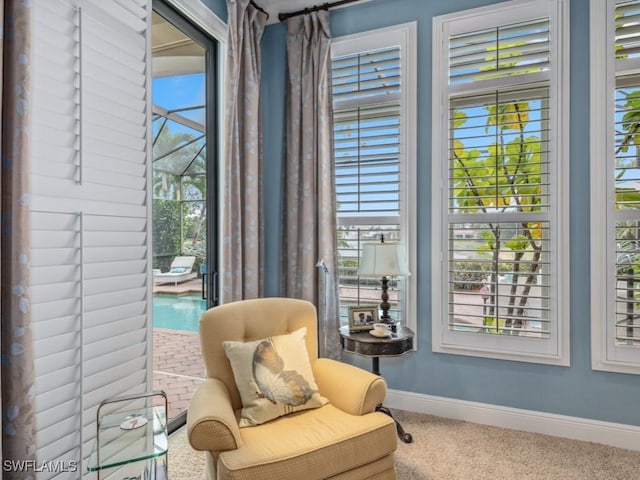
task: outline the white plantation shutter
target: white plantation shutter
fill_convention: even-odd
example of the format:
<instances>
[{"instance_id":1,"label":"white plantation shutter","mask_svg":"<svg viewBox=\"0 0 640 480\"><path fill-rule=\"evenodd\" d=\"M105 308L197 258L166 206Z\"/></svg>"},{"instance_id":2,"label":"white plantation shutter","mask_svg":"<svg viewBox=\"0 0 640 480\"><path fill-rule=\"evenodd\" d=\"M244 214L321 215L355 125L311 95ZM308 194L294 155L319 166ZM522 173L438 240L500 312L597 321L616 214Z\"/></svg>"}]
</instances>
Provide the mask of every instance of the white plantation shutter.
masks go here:
<instances>
[{"instance_id":1,"label":"white plantation shutter","mask_svg":"<svg viewBox=\"0 0 640 480\"><path fill-rule=\"evenodd\" d=\"M521 75L529 75L550 70L549 18L542 18L520 23L501 25L486 29L453 35L449 39L449 84L457 84L482 81Z\"/></svg>"},{"instance_id":2,"label":"white plantation shutter","mask_svg":"<svg viewBox=\"0 0 640 480\"><path fill-rule=\"evenodd\" d=\"M592 79L591 191L592 257L591 299L592 319L592 363L593 369L640 374L640 310L637 305L640 294L640 230L640 192L638 186L640 175L638 132L640 105L640 21L640 0L601 3L592 2Z\"/></svg>"},{"instance_id":3,"label":"white plantation shutter","mask_svg":"<svg viewBox=\"0 0 640 480\"><path fill-rule=\"evenodd\" d=\"M34 212L32 216L32 311L35 354L37 424L38 434L38 459L59 459L67 462L80 459L80 439L82 402L81 395L82 366L80 362L82 349L80 288L81 290L81 271L79 267L81 257L80 226L80 216L73 213ZM37 129L32 133L37 139Z\"/></svg>"},{"instance_id":4,"label":"white plantation shutter","mask_svg":"<svg viewBox=\"0 0 640 480\"><path fill-rule=\"evenodd\" d=\"M349 306L379 303L379 279L359 278L357 271L363 243L379 241L382 234L388 240L401 240L400 180L401 170L400 147L400 96L401 86L400 63L400 47L395 46L332 58L332 90L334 110L334 152L339 254L340 309L342 320L346 323ZM403 295L398 295L398 283L392 279L390 301L392 318L404 321Z\"/></svg>"},{"instance_id":5,"label":"white plantation shutter","mask_svg":"<svg viewBox=\"0 0 640 480\"><path fill-rule=\"evenodd\" d=\"M409 257L409 270L413 264L412 203L408 199L414 194L411 176L414 146L409 141L414 130L411 102L415 103L415 90L409 73L413 68L413 23L333 40L332 46L332 86L334 137L334 162L336 194L340 312L342 322L347 323L348 306L380 304L380 279L362 278L356 275L363 242L380 242L380 235L384 235L386 240L398 240L405 244ZM416 298L410 298L408 282L393 278L390 283L391 316L415 329L415 319L411 312Z\"/></svg>"},{"instance_id":6,"label":"white plantation shutter","mask_svg":"<svg viewBox=\"0 0 640 480\"><path fill-rule=\"evenodd\" d=\"M400 91L400 47L394 47L371 51L360 52L332 59L332 92L334 104L339 108L347 102L369 103L388 102L391 96L398 98Z\"/></svg>"},{"instance_id":7,"label":"white plantation shutter","mask_svg":"<svg viewBox=\"0 0 640 480\"><path fill-rule=\"evenodd\" d=\"M87 460L95 435L96 408L103 399L124 393L141 393L150 386L149 347L150 343L148 267L147 130L148 113L147 17L150 13L150 2L137 0L37 0L34 4L34 125L32 133L32 294L36 364L36 396L39 460ZM59 472L42 473L39 478L54 478ZM87 470L84 462L77 477Z\"/></svg>"},{"instance_id":8,"label":"white plantation shutter","mask_svg":"<svg viewBox=\"0 0 640 480\"><path fill-rule=\"evenodd\" d=\"M607 332L609 349L608 358L623 362L634 361L640 365L640 311L637 300L640 293L640 274L638 270L640 250L638 243L638 229L640 225L640 196L638 192L637 182L640 177L640 164L638 160L640 148L637 136L640 107L640 76L637 72L640 65L640 0L616 2L614 27L615 35L613 53L615 57L616 85L614 114L614 152L608 151L614 182L609 183L610 197L615 200L608 205L609 229L614 232L612 245L609 249L609 256L615 255L615 279L614 286L607 298L616 300L609 308Z\"/></svg>"},{"instance_id":9,"label":"white plantation shutter","mask_svg":"<svg viewBox=\"0 0 640 480\"><path fill-rule=\"evenodd\" d=\"M550 158L548 88L527 88L515 92L486 94L450 100L450 118L467 121L452 122L450 130L448 201L449 223L448 227L449 329L496 333L496 321L500 332L548 339L551 332L550 286L555 280L551 278L550 251L551 208L550 179L553 166L548 163ZM498 261L487 253L488 241L498 245ZM500 137L499 143L512 146L502 151L493 151ZM514 149L534 152L520 159ZM491 291L491 295L479 290L485 283ZM529 242L522 236L532 232L536 235ZM516 127L526 125L524 133ZM539 250L532 253L532 244ZM506 188L507 181L514 187Z\"/></svg>"},{"instance_id":10,"label":"white plantation shutter","mask_svg":"<svg viewBox=\"0 0 640 480\"><path fill-rule=\"evenodd\" d=\"M625 1L623 2L617 2L615 6L615 49L616 71L628 71L640 65L640 2L636 1Z\"/></svg>"},{"instance_id":11,"label":"white plantation shutter","mask_svg":"<svg viewBox=\"0 0 640 480\"><path fill-rule=\"evenodd\" d=\"M437 292L433 306L434 351L557 364L568 364L567 254L562 249L567 233L562 219L566 211L567 199L565 124L566 79L563 75L565 26L565 0L512 1L434 18L434 179L433 216L440 226L434 236L432 283Z\"/></svg>"},{"instance_id":12,"label":"white plantation shutter","mask_svg":"<svg viewBox=\"0 0 640 480\"><path fill-rule=\"evenodd\" d=\"M385 215L398 216L400 212L400 105L390 104L354 108L336 111L334 115L334 144L337 208L339 216Z\"/></svg>"}]
</instances>

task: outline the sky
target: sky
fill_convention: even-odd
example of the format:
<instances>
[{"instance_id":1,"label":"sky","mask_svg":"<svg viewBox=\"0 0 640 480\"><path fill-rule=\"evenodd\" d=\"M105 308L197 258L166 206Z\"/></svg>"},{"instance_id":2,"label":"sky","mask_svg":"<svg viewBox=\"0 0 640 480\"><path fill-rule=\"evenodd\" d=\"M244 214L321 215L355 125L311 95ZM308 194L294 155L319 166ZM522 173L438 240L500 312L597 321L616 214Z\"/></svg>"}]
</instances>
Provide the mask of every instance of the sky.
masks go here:
<instances>
[{"instance_id":1,"label":"sky","mask_svg":"<svg viewBox=\"0 0 640 480\"><path fill-rule=\"evenodd\" d=\"M152 80L152 87L153 103L158 106L171 110L186 107L204 105L206 96L205 79L205 73L192 74L155 78ZM204 121L204 110L200 110L195 112L183 112L181 115L203 123Z\"/></svg>"}]
</instances>

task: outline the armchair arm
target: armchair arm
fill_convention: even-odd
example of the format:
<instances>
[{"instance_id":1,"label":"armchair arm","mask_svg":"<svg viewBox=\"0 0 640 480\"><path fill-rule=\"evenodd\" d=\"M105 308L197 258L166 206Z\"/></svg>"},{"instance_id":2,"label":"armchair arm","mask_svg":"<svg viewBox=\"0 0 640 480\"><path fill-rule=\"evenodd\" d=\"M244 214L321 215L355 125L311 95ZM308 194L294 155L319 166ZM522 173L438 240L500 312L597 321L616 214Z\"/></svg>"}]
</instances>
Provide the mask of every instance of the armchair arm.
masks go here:
<instances>
[{"instance_id":1,"label":"armchair arm","mask_svg":"<svg viewBox=\"0 0 640 480\"><path fill-rule=\"evenodd\" d=\"M313 373L320 392L324 396L335 406L348 413L355 415L361 415L375 411L376 406L382 403L386 395L387 387L383 378L360 368L334 360L320 357L313 365Z\"/></svg>"},{"instance_id":2,"label":"armchair arm","mask_svg":"<svg viewBox=\"0 0 640 480\"><path fill-rule=\"evenodd\" d=\"M224 383L217 379L209 378L196 389L190 402L187 417L187 433L190 444L195 450L206 451L225 451L239 448L242 444L238 423L234 413L227 387Z\"/></svg>"}]
</instances>

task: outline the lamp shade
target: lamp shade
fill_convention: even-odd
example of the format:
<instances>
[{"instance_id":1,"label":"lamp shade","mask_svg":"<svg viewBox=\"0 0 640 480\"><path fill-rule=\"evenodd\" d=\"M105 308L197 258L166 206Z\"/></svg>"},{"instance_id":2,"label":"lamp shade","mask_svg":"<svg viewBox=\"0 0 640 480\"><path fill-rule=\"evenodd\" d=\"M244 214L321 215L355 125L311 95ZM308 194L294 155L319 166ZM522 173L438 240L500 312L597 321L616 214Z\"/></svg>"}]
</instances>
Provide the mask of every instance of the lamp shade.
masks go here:
<instances>
[{"instance_id":1,"label":"lamp shade","mask_svg":"<svg viewBox=\"0 0 640 480\"><path fill-rule=\"evenodd\" d=\"M363 244L359 267L358 274L364 276L391 276L404 275L408 273L404 267L404 253L402 245L397 243L383 242L377 243L367 243Z\"/></svg>"}]
</instances>

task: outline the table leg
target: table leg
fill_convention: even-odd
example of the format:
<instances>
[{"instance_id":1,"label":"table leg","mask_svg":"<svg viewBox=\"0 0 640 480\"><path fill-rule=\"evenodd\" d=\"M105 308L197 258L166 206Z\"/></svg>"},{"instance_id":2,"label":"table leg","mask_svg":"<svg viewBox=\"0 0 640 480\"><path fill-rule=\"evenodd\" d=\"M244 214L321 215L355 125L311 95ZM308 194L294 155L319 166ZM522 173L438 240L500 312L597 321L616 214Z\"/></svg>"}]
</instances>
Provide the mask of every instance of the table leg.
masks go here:
<instances>
[{"instance_id":1,"label":"table leg","mask_svg":"<svg viewBox=\"0 0 640 480\"><path fill-rule=\"evenodd\" d=\"M396 427L397 433L401 440L405 443L412 443L413 439L411 434L406 432L398 420L393 417L393 415L389 409L381 404L376 407L376 411L379 411L389 416L394 420Z\"/></svg>"},{"instance_id":2,"label":"table leg","mask_svg":"<svg viewBox=\"0 0 640 480\"><path fill-rule=\"evenodd\" d=\"M393 415L389 409L381 404L376 406L376 411L379 411L389 416L394 420L396 427L397 433L401 440L405 443L412 443L412 436L410 433L406 433L403 428L399 421L394 418ZM380 377L379 364L379 357L372 357L372 372Z\"/></svg>"}]
</instances>

